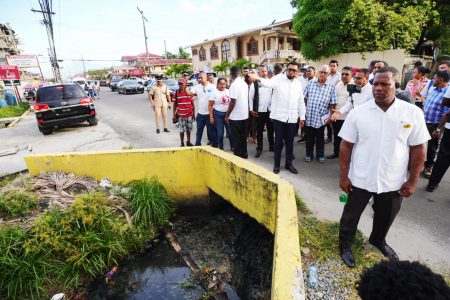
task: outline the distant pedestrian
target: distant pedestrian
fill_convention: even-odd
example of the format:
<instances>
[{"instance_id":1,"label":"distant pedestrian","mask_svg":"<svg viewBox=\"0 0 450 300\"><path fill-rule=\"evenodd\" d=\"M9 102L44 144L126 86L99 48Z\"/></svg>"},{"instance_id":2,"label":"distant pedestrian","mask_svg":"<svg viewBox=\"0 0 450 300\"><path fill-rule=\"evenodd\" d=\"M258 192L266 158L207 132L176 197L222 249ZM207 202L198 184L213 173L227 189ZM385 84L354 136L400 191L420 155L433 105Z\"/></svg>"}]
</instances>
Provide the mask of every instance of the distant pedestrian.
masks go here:
<instances>
[{"instance_id":1,"label":"distant pedestrian","mask_svg":"<svg viewBox=\"0 0 450 300\"><path fill-rule=\"evenodd\" d=\"M173 121L174 123L178 121L179 124L181 147L185 147L184 138L184 134L186 133L187 140L186 143L187 146L193 146L190 140L191 136L191 132L193 128L193 123L195 120L195 107L193 98L187 94L186 90L187 88L187 83L185 79L182 78L178 80L179 89L174 93L173 104L174 104L173 111Z\"/></svg>"},{"instance_id":2,"label":"distant pedestrian","mask_svg":"<svg viewBox=\"0 0 450 300\"><path fill-rule=\"evenodd\" d=\"M274 76L275 76L279 74L283 71L283 66L280 64L278 63L274 65L273 70Z\"/></svg>"},{"instance_id":3,"label":"distant pedestrian","mask_svg":"<svg viewBox=\"0 0 450 300\"><path fill-rule=\"evenodd\" d=\"M95 93L97 97L98 100L100 97L100 85L98 81L95 81Z\"/></svg>"},{"instance_id":4,"label":"distant pedestrian","mask_svg":"<svg viewBox=\"0 0 450 300\"><path fill-rule=\"evenodd\" d=\"M207 74L207 76L208 82L214 85L215 83L215 79L213 74L211 73Z\"/></svg>"},{"instance_id":5,"label":"distant pedestrian","mask_svg":"<svg viewBox=\"0 0 450 300\"><path fill-rule=\"evenodd\" d=\"M239 76L240 71L238 66L234 66L229 70L233 81L230 87L230 104L225 118L225 122L229 122L231 129L231 136L233 147L233 154L245 159L248 159L246 136L246 122L249 116L248 97L248 86L242 77Z\"/></svg>"},{"instance_id":6,"label":"distant pedestrian","mask_svg":"<svg viewBox=\"0 0 450 300\"><path fill-rule=\"evenodd\" d=\"M375 73L373 89L374 100L369 101L357 107L349 113L339 134L342 139L339 158L340 162L340 179L339 184L342 190L348 194L348 200L344 207L340 222L339 237L340 256L346 265L352 268L356 266L351 249L361 215L372 196L374 200L373 208L374 214L372 233L369 238L369 242L380 250L382 254L392 260L399 260L397 254L386 242L387 233L401 207L402 198L411 196L415 192L419 175L425 159L425 143L430 137L427 131L422 111L417 107L395 98L396 84L400 84L400 74L394 67L385 67L380 69Z\"/></svg>"},{"instance_id":7,"label":"distant pedestrian","mask_svg":"<svg viewBox=\"0 0 450 300\"><path fill-rule=\"evenodd\" d=\"M443 117L439 126L433 134L435 135L441 135L443 131L443 133L440 144L438 155L427 186L425 191L433 192L439 185L444 175L448 169L450 165L450 113L448 113ZM442 102L442 106L450 107L450 88L447 88L444 98Z\"/></svg>"},{"instance_id":8,"label":"distant pedestrian","mask_svg":"<svg viewBox=\"0 0 450 300\"><path fill-rule=\"evenodd\" d=\"M437 71L434 77L433 87L431 87L423 106L423 112L425 116L426 125L430 134L433 138L428 141L427 154L423 174L425 178L429 178L431 175L439 145L440 132L438 130L442 119L445 118L445 114L449 112L449 108L442 105L443 98L448 88L449 76L449 72L445 71Z\"/></svg>"},{"instance_id":9,"label":"distant pedestrian","mask_svg":"<svg viewBox=\"0 0 450 300\"><path fill-rule=\"evenodd\" d=\"M94 99L95 99L95 81L90 81L89 84L89 93L91 98Z\"/></svg>"},{"instance_id":10,"label":"distant pedestrian","mask_svg":"<svg viewBox=\"0 0 450 300\"><path fill-rule=\"evenodd\" d=\"M314 146L316 146L316 157L320 163L325 163L324 146L324 130L327 124L331 124L331 110L334 110L336 103L336 97L335 86L331 83L327 83L327 77L329 73L329 65L323 65L319 71L319 77L317 81L310 80L304 92L304 96L306 100L306 125L305 129L306 139L306 155L304 160L309 163L314 157Z\"/></svg>"},{"instance_id":11,"label":"distant pedestrian","mask_svg":"<svg viewBox=\"0 0 450 300\"><path fill-rule=\"evenodd\" d=\"M229 91L230 90L226 89L227 82L225 78L219 78L217 84L217 89L210 95L209 104L209 108L210 124L214 126L216 135L216 144L219 149L224 149L223 141L224 137L224 130L230 132L229 128L229 124L225 123L225 117L228 110L229 105L230 101ZM230 137L230 146L232 149L232 142Z\"/></svg>"},{"instance_id":12,"label":"distant pedestrian","mask_svg":"<svg viewBox=\"0 0 450 300\"><path fill-rule=\"evenodd\" d=\"M297 169L293 166L294 153L293 155L293 143L297 122L303 129L305 122L305 105L302 87L300 82L296 78L299 71L299 64L296 62L290 62L287 67L285 74L280 74L270 79L263 78L255 74L250 75L255 79L260 80L262 86L273 89L273 93L270 108L271 108L270 117L273 123L275 135L274 154L274 163L273 172L277 175L280 171L281 155L283 144L286 146L285 168L294 174L298 173Z\"/></svg>"},{"instance_id":13,"label":"distant pedestrian","mask_svg":"<svg viewBox=\"0 0 450 300\"><path fill-rule=\"evenodd\" d=\"M327 78L327 82L331 83L335 85L341 80L341 73L337 71L339 65L337 60L331 60L329 64L330 69L330 73Z\"/></svg>"},{"instance_id":14,"label":"distant pedestrian","mask_svg":"<svg viewBox=\"0 0 450 300\"><path fill-rule=\"evenodd\" d=\"M164 132L169 132L167 125L167 111L169 107L170 109L171 103L170 90L163 82L161 76L158 76L156 84L152 86L148 94L149 99L152 105L152 108L155 113L156 133L159 134L160 132L160 120L162 116L162 123L163 121Z\"/></svg>"},{"instance_id":15,"label":"distant pedestrian","mask_svg":"<svg viewBox=\"0 0 450 300\"><path fill-rule=\"evenodd\" d=\"M388 65L388 63L384 61L376 61L373 68L373 74L374 75L375 75L377 71L381 68L389 66ZM369 82L372 86L374 76L373 75L372 77L371 79L369 75Z\"/></svg>"},{"instance_id":16,"label":"distant pedestrian","mask_svg":"<svg viewBox=\"0 0 450 300\"><path fill-rule=\"evenodd\" d=\"M417 106L420 108L424 107L423 106L423 100L425 100L421 95L422 90L428 86L429 80L425 75L431 72L428 68L421 66L418 67L414 68L412 75L412 79L408 82L406 86L405 91L410 93L412 98Z\"/></svg>"},{"instance_id":17,"label":"distant pedestrian","mask_svg":"<svg viewBox=\"0 0 450 300\"><path fill-rule=\"evenodd\" d=\"M431 80L430 80L427 87L423 89L421 93L422 99L426 99L428 95L428 93L431 89L432 88L434 83L434 79L433 79ZM443 71L450 72L450 61L443 61L439 63L438 67L438 71Z\"/></svg>"}]
</instances>

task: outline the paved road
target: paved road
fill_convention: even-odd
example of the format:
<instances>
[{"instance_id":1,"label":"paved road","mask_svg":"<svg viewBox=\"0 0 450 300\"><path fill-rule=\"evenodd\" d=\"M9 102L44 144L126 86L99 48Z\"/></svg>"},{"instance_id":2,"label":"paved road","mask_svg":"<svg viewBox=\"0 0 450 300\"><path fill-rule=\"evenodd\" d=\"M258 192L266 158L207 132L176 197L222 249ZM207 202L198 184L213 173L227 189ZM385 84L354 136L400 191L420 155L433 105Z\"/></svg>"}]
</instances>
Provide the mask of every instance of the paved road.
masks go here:
<instances>
[{"instance_id":1,"label":"paved road","mask_svg":"<svg viewBox=\"0 0 450 300\"><path fill-rule=\"evenodd\" d=\"M418 185L418 191L413 197L404 199L402 208L393 226L387 239L402 259L418 260L425 261L436 270L450 270L450 208L450 173L448 171L440 188L433 193L428 193L424 191L426 180L422 179ZM126 141L135 148L162 147L171 147L179 145L179 138L177 129L170 122L169 127L170 133L155 134L154 115L145 94L129 95L121 95L111 92L107 89L103 89L100 100L95 102L100 120L111 126ZM322 165L315 161L309 164L302 162L305 153L305 144L296 144L294 150L297 160L295 165L299 171L298 175L291 174L285 170L281 171L280 176L292 183L295 188L318 217L335 221L339 220L342 210L342 206L338 199L340 192L338 185L338 160L330 160ZM273 161L273 153L266 151L259 159L252 158L256 151L256 145L249 142L248 147L250 160L271 170ZM372 224L372 211L369 205L361 218L359 227L368 237ZM326 153L331 153L331 145L326 145ZM229 149L227 142L224 149ZM204 137L203 144L207 143Z\"/></svg>"}]
</instances>

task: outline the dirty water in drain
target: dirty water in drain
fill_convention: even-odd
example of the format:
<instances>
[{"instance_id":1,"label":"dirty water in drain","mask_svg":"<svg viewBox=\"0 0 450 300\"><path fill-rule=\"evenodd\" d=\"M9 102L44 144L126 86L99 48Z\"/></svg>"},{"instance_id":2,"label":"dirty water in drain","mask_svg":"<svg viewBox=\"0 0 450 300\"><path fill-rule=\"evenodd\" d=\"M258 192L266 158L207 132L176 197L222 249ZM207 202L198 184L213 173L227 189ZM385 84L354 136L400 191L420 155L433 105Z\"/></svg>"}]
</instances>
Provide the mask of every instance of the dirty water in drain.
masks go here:
<instances>
[{"instance_id":1,"label":"dirty water in drain","mask_svg":"<svg viewBox=\"0 0 450 300\"><path fill-rule=\"evenodd\" d=\"M170 230L182 250L176 253L170 242L166 241L163 233L160 237L160 241L144 253L122 262L117 273L108 284L104 279L99 280L90 286L88 294L88 299L223 299L270 299L270 292L272 272L273 236L261 225L247 215L241 213L233 207L229 206L219 211L206 215L184 216L177 216L172 220L173 226ZM195 265L193 272L186 262L186 257Z\"/></svg>"}]
</instances>

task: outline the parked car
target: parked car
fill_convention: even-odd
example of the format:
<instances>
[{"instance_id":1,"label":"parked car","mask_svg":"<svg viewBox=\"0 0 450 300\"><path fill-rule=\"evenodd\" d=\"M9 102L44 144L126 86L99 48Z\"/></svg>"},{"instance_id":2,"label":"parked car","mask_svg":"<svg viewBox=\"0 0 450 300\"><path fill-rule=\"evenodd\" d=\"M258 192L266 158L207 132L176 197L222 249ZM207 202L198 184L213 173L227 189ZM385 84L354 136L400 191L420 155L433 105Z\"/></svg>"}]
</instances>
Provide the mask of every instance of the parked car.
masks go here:
<instances>
[{"instance_id":1,"label":"parked car","mask_svg":"<svg viewBox=\"0 0 450 300\"><path fill-rule=\"evenodd\" d=\"M150 92L151 87L156 84L156 79L153 78L148 80L146 85L145 85L148 93L149 90Z\"/></svg>"},{"instance_id":2,"label":"parked car","mask_svg":"<svg viewBox=\"0 0 450 300\"><path fill-rule=\"evenodd\" d=\"M179 86L178 85L178 81L174 79L165 79L164 81L163 79L163 84L164 84L169 88L170 92L170 96L173 97L174 93L178 90Z\"/></svg>"},{"instance_id":3,"label":"parked car","mask_svg":"<svg viewBox=\"0 0 450 300\"><path fill-rule=\"evenodd\" d=\"M39 130L45 135L51 134L53 130L54 126L65 126L84 122L88 122L91 127L97 125L96 113L93 101L79 85L74 83L67 83L42 87L37 90L36 101L34 108L35 113Z\"/></svg>"},{"instance_id":4,"label":"parked car","mask_svg":"<svg viewBox=\"0 0 450 300\"><path fill-rule=\"evenodd\" d=\"M195 73L191 75L190 76L188 80L188 85L190 86L194 86L198 84L199 82L198 83L199 74L201 73ZM217 79L217 73L208 71L206 71L207 76L208 75L212 74L214 77L216 81Z\"/></svg>"},{"instance_id":5,"label":"parked car","mask_svg":"<svg viewBox=\"0 0 450 300\"><path fill-rule=\"evenodd\" d=\"M106 80L100 80L99 85L100 83L100 86L106 87L107 85L107 84Z\"/></svg>"},{"instance_id":6,"label":"parked car","mask_svg":"<svg viewBox=\"0 0 450 300\"><path fill-rule=\"evenodd\" d=\"M139 93L144 93L144 85L140 83L135 80L122 80L118 86L118 93L126 94Z\"/></svg>"},{"instance_id":7,"label":"parked car","mask_svg":"<svg viewBox=\"0 0 450 300\"><path fill-rule=\"evenodd\" d=\"M117 86L118 83L123 80L122 77L118 76L113 76L110 82L110 88L112 92L116 91L118 87Z\"/></svg>"}]
</instances>

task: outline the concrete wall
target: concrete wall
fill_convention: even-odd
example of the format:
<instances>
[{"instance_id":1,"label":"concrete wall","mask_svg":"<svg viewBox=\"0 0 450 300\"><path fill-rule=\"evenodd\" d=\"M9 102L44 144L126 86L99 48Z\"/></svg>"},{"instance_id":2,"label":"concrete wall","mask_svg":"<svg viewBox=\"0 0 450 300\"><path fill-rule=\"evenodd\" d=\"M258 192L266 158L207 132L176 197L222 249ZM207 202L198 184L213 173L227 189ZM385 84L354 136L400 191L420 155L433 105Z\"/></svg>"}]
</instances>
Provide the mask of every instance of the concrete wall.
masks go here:
<instances>
[{"instance_id":1,"label":"concrete wall","mask_svg":"<svg viewBox=\"0 0 450 300\"><path fill-rule=\"evenodd\" d=\"M241 211L250 215L275 235L271 298L279 300L292 299L305 299L304 285L301 266L297 212L293 186L259 166L220 150L209 147L197 147L193 148L179 148L135 150L104 152L35 155L24 157L31 175L55 171L70 172L80 176L89 176L99 180L106 176L114 183L126 183L136 179L155 176L164 185L170 196L181 204L194 203L207 200L210 189L231 203Z\"/></svg>"},{"instance_id":2,"label":"concrete wall","mask_svg":"<svg viewBox=\"0 0 450 300\"><path fill-rule=\"evenodd\" d=\"M355 53L343 53L338 55L320 59L321 60L309 62L313 66L317 69L322 65L328 65L330 60L335 59L339 62L339 71L343 66L348 66L362 68L367 68L367 67L371 60L381 60L386 61L389 65L394 67L401 72L405 63L406 54L404 49L395 49L394 50L378 51L373 52Z\"/></svg>"}]
</instances>

